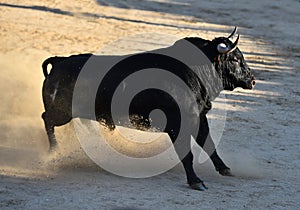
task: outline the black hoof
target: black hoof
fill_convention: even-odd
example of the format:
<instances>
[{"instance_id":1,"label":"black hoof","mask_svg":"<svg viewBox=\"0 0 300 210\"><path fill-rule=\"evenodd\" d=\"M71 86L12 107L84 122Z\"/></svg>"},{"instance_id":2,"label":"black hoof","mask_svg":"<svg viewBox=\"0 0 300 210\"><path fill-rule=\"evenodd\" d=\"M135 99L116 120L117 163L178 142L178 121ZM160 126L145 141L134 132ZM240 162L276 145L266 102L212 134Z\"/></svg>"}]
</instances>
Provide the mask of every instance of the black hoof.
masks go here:
<instances>
[{"instance_id":1,"label":"black hoof","mask_svg":"<svg viewBox=\"0 0 300 210\"><path fill-rule=\"evenodd\" d=\"M223 176L235 176L231 173L230 169L226 168L228 169L225 169L219 170L219 174Z\"/></svg>"},{"instance_id":2,"label":"black hoof","mask_svg":"<svg viewBox=\"0 0 300 210\"><path fill-rule=\"evenodd\" d=\"M194 183L190 185L191 188L195 190L202 191L206 191L204 190L209 189L203 184L205 183Z\"/></svg>"}]
</instances>

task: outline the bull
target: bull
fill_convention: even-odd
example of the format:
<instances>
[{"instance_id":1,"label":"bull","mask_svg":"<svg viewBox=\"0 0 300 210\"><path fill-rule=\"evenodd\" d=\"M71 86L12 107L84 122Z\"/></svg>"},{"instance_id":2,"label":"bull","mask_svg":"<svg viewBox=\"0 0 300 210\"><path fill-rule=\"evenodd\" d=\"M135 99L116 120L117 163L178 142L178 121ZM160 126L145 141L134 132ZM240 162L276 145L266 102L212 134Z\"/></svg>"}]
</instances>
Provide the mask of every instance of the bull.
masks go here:
<instances>
[{"instance_id":1,"label":"bull","mask_svg":"<svg viewBox=\"0 0 300 210\"><path fill-rule=\"evenodd\" d=\"M121 80L120 75L130 75L130 68L151 68L158 67L171 69L173 73L178 75L185 80L188 85L193 81L200 86L196 87L197 97L197 103L200 107L199 120L199 133L195 139L198 145L202 147L209 156L219 174L226 176L232 176L230 169L223 161L218 154L211 136L206 115L211 108L211 102L215 97L207 97L204 86L209 85L195 79L197 75L193 75L188 67L180 64L173 60L160 59L160 57L156 57L150 52L136 54L126 61L119 65L116 71L109 72L107 77L108 79L104 85L100 85L96 96L95 105L95 112L97 121L105 122L105 125L111 129L115 129L115 124L112 119L110 106L111 98L107 89L115 90L117 84ZM57 144L54 132L54 127L63 125L69 123L74 117L89 118L91 116L72 116L72 101L74 89L79 75L82 69L91 57L106 57L104 56L96 56L92 54L80 54L67 57L51 57L45 60L42 65L43 71L45 78L43 85L42 93L45 111L42 115L50 146L50 151L54 150ZM247 64L242 53L237 46L239 41L239 34L234 42L230 40L235 36L237 28L236 27L228 37L218 37L212 40L207 40L196 37L188 37L178 41L173 45L163 50L172 50L180 43L184 41L190 43L202 51L210 61L217 74L221 79L223 89L231 91L237 87L248 89L252 89L255 85L255 78L252 71ZM130 116L142 116L137 120L132 119L135 123L137 129L150 126L149 113L153 109L158 108L162 109L168 117L172 118L171 123L167 123L166 127L164 130L169 136L173 143L178 135L174 130L176 126L172 121L176 120L176 109L163 101L160 97L166 97L155 90L150 98L158 100L151 100L142 93L137 106L130 107ZM176 152L180 158L185 170L188 184L192 189L201 190L207 189L203 181L196 174L193 168L193 155L190 150L186 153L182 154L179 149L175 147ZM190 138L185 141L185 147L190 148ZM218 88L217 95L223 90ZM51 63L51 70L48 68ZM159 101L159 105L155 104Z\"/></svg>"}]
</instances>

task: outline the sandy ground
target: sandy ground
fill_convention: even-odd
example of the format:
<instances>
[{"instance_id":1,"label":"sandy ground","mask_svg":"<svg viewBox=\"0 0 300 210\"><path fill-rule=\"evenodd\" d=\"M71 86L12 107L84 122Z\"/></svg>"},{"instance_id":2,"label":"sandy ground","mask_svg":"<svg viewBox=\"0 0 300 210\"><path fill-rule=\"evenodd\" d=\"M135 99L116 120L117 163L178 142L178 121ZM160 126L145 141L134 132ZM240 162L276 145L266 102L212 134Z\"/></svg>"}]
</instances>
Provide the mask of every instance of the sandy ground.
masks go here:
<instances>
[{"instance_id":1,"label":"sandy ground","mask_svg":"<svg viewBox=\"0 0 300 210\"><path fill-rule=\"evenodd\" d=\"M300 115L299 60L300 54L299 19L300 2L295 0L252 1L215 0L211 1L181 0L151 0L146 1L130 0L125 1L91 0L62 1L54 0L43 1L31 0L17 1L1 0L0 5L0 100L0 209L171 209L267 209L298 209L300 204L300 150L299 135ZM226 99L217 99L213 107L225 107L227 112L226 125L218 150L232 170L236 177L222 177L216 173L209 161L197 166L197 173L205 180L210 190L203 192L190 190L185 183L185 176L181 164L161 175L145 179L132 179L115 176L103 170L86 157L74 135L71 124L58 128L59 151L52 155L47 154L47 140L40 115L43 111L41 96L42 77L41 62L50 55L67 55L86 52L99 52L114 54L139 51L172 44L173 40L157 38L153 34L162 33L181 38L187 36L199 36L210 39L228 34L234 25L240 26L239 32L242 36L240 46L248 62L255 72L258 82L255 91L236 90L232 92L224 92Z\"/></svg>"}]
</instances>

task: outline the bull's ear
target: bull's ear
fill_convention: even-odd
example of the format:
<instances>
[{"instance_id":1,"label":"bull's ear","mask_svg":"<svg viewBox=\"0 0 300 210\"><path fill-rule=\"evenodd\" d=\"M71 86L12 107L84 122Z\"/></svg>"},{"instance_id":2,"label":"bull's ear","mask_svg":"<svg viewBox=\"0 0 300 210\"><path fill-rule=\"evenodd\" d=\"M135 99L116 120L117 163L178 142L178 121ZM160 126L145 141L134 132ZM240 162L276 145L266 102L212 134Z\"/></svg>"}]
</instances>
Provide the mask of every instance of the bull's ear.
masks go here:
<instances>
[{"instance_id":1,"label":"bull's ear","mask_svg":"<svg viewBox=\"0 0 300 210\"><path fill-rule=\"evenodd\" d=\"M219 53L224 54L225 54L229 51L229 47L225 44L223 43L221 43L217 45L217 49Z\"/></svg>"},{"instance_id":2,"label":"bull's ear","mask_svg":"<svg viewBox=\"0 0 300 210\"><path fill-rule=\"evenodd\" d=\"M227 44L222 43L218 44L217 47L218 52L222 54L226 54L231 52L237 48L235 47L237 47L240 36L239 34L235 42L229 46L225 45Z\"/></svg>"}]
</instances>

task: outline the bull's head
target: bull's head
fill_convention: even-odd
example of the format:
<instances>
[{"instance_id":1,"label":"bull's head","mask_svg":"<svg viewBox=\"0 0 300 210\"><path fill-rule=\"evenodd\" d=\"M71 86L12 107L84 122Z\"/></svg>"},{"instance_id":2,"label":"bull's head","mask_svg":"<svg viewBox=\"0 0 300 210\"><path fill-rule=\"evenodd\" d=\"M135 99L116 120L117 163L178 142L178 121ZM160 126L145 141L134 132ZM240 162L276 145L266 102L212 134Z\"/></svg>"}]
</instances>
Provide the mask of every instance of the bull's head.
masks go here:
<instances>
[{"instance_id":1,"label":"bull's head","mask_svg":"<svg viewBox=\"0 0 300 210\"><path fill-rule=\"evenodd\" d=\"M214 60L215 69L217 70L223 81L223 85L225 90L232 90L237 87L240 87L246 89L253 89L255 85L255 78L252 71L249 67L244 59L242 52L237 47L240 38L239 34L234 42L230 41L236 33L237 29L236 26L234 30L228 37L222 37L216 38L212 41L210 45L216 53L212 53L216 56L212 59Z\"/></svg>"},{"instance_id":2,"label":"bull's head","mask_svg":"<svg viewBox=\"0 0 300 210\"><path fill-rule=\"evenodd\" d=\"M198 38L184 38L189 41L201 49L214 65L215 68L219 75L222 79L223 83L223 88L226 90L232 90L237 87L240 87L246 89L252 89L255 85L255 78L252 71L247 64L244 59L242 52L237 47L239 40L240 36L238 35L235 41L230 41L236 34L237 29L236 26L232 33L227 37L218 37L211 41Z\"/></svg>"}]
</instances>

